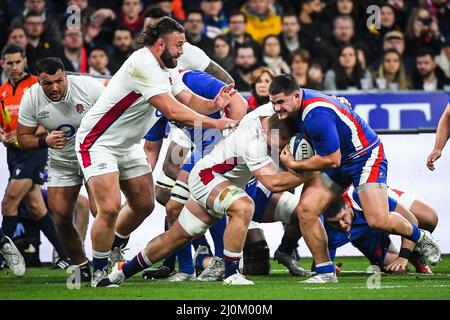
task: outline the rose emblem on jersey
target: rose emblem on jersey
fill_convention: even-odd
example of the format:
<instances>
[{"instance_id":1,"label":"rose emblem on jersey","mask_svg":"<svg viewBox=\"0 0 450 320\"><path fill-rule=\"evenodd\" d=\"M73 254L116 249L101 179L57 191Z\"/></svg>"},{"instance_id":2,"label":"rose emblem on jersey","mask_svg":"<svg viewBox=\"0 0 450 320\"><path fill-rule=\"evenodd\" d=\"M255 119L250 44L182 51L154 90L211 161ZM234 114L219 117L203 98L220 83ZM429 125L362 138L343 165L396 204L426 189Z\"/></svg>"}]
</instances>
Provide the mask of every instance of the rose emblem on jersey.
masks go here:
<instances>
[{"instance_id":1,"label":"rose emblem on jersey","mask_svg":"<svg viewBox=\"0 0 450 320\"><path fill-rule=\"evenodd\" d=\"M82 104L79 104L75 105L75 108L78 113L81 114L85 111L84 106Z\"/></svg>"}]
</instances>

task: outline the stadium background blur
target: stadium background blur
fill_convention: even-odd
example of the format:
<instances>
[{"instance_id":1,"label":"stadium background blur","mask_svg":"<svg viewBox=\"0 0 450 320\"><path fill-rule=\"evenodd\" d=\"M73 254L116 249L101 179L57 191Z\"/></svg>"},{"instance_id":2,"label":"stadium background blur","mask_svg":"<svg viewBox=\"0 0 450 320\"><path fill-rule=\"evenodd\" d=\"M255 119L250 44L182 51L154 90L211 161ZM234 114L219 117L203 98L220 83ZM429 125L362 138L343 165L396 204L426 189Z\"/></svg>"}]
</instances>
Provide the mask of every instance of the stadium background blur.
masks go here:
<instances>
[{"instance_id":1,"label":"stadium background blur","mask_svg":"<svg viewBox=\"0 0 450 320\"><path fill-rule=\"evenodd\" d=\"M450 253L450 242L445 231L450 227L450 217L446 217L446 182L450 181L450 158L444 154L433 174L425 168L426 157L433 146L435 128L448 100L450 89L450 0L360 0L305 0L301 1L275 0L75 0L64 1L48 0L0 0L0 48L9 43L15 43L25 47L29 73L35 73L35 62L44 57L53 56L61 58L69 72L110 78L137 47L136 41L148 10L155 7L161 8L186 27L187 40L202 49L234 77L237 88L245 97L259 99L250 83L252 71L261 66L267 66L277 74L292 73L301 86L339 94L348 97L353 106L375 129L384 130L383 139L389 161L389 181L393 186L415 194L435 208L441 217L435 234L444 252ZM127 257L131 257L150 239L163 231L164 208L157 205L154 214L135 232ZM282 228L280 223L263 226L273 255L273 246L281 238ZM4 193L8 177L5 148L0 145L0 195ZM51 246L42 236L41 261L51 261ZM348 245L339 254L353 255L358 253ZM75 11L73 5L80 9L80 20L73 20ZM161 160L153 171L155 179L160 172ZM300 254L309 255L307 248L302 243ZM86 251L90 253L90 236L86 240ZM1 69L1 84L8 80Z\"/></svg>"}]
</instances>

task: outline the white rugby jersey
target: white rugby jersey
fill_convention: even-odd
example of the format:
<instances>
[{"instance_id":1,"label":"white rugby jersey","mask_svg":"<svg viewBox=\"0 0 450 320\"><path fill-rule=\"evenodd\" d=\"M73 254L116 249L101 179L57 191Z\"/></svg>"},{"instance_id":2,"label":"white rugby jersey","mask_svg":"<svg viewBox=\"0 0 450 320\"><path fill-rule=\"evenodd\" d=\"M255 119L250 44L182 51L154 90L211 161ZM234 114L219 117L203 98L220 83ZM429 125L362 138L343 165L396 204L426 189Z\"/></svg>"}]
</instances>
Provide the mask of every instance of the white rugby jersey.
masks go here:
<instances>
[{"instance_id":1,"label":"white rugby jersey","mask_svg":"<svg viewBox=\"0 0 450 320\"><path fill-rule=\"evenodd\" d=\"M87 167L90 163L89 151L92 147L99 148L113 148L118 151L127 149L135 144L139 144L142 139L159 118L157 115L158 111L146 101L156 95L171 92L174 96L181 92L184 88L181 78L171 73L165 68L161 68L156 59L148 48L144 47L134 52L125 62L109 82L103 93L95 105L84 118L76 135L76 150L80 152L83 160L83 166Z\"/></svg>"},{"instance_id":2,"label":"white rugby jersey","mask_svg":"<svg viewBox=\"0 0 450 320\"><path fill-rule=\"evenodd\" d=\"M272 108L265 107L261 109L257 109L244 116L237 128L228 136L217 144L211 152L197 163L195 172L199 175L199 179L206 185L213 179L215 175L221 175L226 178L239 187L244 187L252 177L251 172L259 169L274 161L270 155L270 150L263 135L260 117L270 116L274 113ZM209 187L213 188L214 184Z\"/></svg>"},{"instance_id":3,"label":"white rugby jersey","mask_svg":"<svg viewBox=\"0 0 450 320\"><path fill-rule=\"evenodd\" d=\"M209 64L211 60L203 50L187 42L183 43L183 53L178 60L176 69L180 70L197 70L204 71Z\"/></svg>"},{"instance_id":4,"label":"white rugby jersey","mask_svg":"<svg viewBox=\"0 0 450 320\"><path fill-rule=\"evenodd\" d=\"M78 76L68 75L68 89L65 97L60 102L54 102L47 97L44 93L41 86L37 83L30 87L25 93L21 101L19 112L19 123L28 127L34 127L41 125L49 132L56 130L63 131L66 133L68 140L67 144L60 150L49 148L49 155L50 159L59 160L68 160L77 161L75 150L75 135L80 125L82 119L96 102L100 96L104 89L103 84L96 79L88 76Z\"/></svg>"}]
</instances>

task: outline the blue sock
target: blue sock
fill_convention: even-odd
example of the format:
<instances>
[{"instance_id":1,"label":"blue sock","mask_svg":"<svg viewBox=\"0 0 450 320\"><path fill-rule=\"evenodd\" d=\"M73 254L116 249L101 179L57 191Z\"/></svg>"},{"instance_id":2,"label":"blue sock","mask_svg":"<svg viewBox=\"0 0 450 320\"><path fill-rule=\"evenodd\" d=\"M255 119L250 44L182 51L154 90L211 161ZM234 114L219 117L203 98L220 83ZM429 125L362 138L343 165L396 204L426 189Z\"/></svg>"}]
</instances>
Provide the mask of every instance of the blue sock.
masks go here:
<instances>
[{"instance_id":1,"label":"blue sock","mask_svg":"<svg viewBox=\"0 0 450 320\"><path fill-rule=\"evenodd\" d=\"M207 247L211 252L211 249L208 242L207 241L205 236L203 234L202 236L194 238L192 241L192 244L195 250L197 250L199 246L203 246Z\"/></svg>"},{"instance_id":2,"label":"blue sock","mask_svg":"<svg viewBox=\"0 0 450 320\"><path fill-rule=\"evenodd\" d=\"M125 248L129 241L130 237L131 236L126 237L119 235L116 232L115 235L113 243L111 249L118 248L116 247L123 249L121 248Z\"/></svg>"},{"instance_id":3,"label":"blue sock","mask_svg":"<svg viewBox=\"0 0 450 320\"><path fill-rule=\"evenodd\" d=\"M38 221L40 229L44 234L49 241L53 246L58 254L59 258L66 259L67 257L61 245L57 236L55 227L52 219L50 214L48 212L44 217L39 220Z\"/></svg>"},{"instance_id":4,"label":"blue sock","mask_svg":"<svg viewBox=\"0 0 450 320\"><path fill-rule=\"evenodd\" d=\"M289 237L285 234L284 234L281 241L280 245L279 245L278 249L281 253L290 254L288 255L292 254L293 250L298 247L298 241Z\"/></svg>"},{"instance_id":5,"label":"blue sock","mask_svg":"<svg viewBox=\"0 0 450 320\"><path fill-rule=\"evenodd\" d=\"M149 260L146 255L144 251L140 251L131 261L126 262L122 267L122 270L126 278L128 278L141 271L151 266L152 263Z\"/></svg>"},{"instance_id":6,"label":"blue sock","mask_svg":"<svg viewBox=\"0 0 450 320\"><path fill-rule=\"evenodd\" d=\"M4 234L2 230L2 228L0 228L0 247L2 247L7 241L8 243L8 241Z\"/></svg>"},{"instance_id":7,"label":"blue sock","mask_svg":"<svg viewBox=\"0 0 450 320\"><path fill-rule=\"evenodd\" d=\"M414 242L417 242L419 240L420 236L421 235L420 230L415 224L411 224L411 225L413 229L412 234L408 237L406 238Z\"/></svg>"},{"instance_id":8,"label":"blue sock","mask_svg":"<svg viewBox=\"0 0 450 320\"><path fill-rule=\"evenodd\" d=\"M189 274L193 274L194 272L193 260L192 256L191 245L189 242L188 244L178 250L176 253L178 260L180 271Z\"/></svg>"},{"instance_id":9,"label":"blue sock","mask_svg":"<svg viewBox=\"0 0 450 320\"><path fill-rule=\"evenodd\" d=\"M318 274L329 273L335 272L335 268L333 262L329 261L324 263L318 264L315 265L315 270Z\"/></svg>"},{"instance_id":10,"label":"blue sock","mask_svg":"<svg viewBox=\"0 0 450 320\"><path fill-rule=\"evenodd\" d=\"M227 278L232 275L239 271L239 264L240 260L242 257L242 253L233 253L227 250L224 250L224 254L225 270L224 278Z\"/></svg>"},{"instance_id":11,"label":"blue sock","mask_svg":"<svg viewBox=\"0 0 450 320\"><path fill-rule=\"evenodd\" d=\"M92 262L93 266L93 270L94 274L97 270L107 270L108 264L108 260L110 253L110 251L104 252L98 252L94 250L92 250L93 259Z\"/></svg>"},{"instance_id":12,"label":"blue sock","mask_svg":"<svg viewBox=\"0 0 450 320\"><path fill-rule=\"evenodd\" d=\"M5 235L12 239L15 231L17 227L18 221L18 216L3 216L2 227L3 231Z\"/></svg>"},{"instance_id":13,"label":"blue sock","mask_svg":"<svg viewBox=\"0 0 450 320\"><path fill-rule=\"evenodd\" d=\"M215 252L215 256L222 258L224 257L223 249L224 251L223 237L227 222L226 217L227 216L222 216L224 217L217 221L210 227L210 233L214 243Z\"/></svg>"}]
</instances>

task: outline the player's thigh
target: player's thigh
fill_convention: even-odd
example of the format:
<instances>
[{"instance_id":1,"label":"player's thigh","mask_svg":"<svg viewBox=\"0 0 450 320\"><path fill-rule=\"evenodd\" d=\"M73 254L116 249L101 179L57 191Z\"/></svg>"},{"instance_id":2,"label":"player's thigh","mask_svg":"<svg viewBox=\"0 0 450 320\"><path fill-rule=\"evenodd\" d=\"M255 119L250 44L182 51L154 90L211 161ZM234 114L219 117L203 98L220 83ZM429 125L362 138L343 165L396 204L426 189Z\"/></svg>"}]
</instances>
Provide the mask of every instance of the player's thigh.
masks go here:
<instances>
[{"instance_id":1,"label":"player's thigh","mask_svg":"<svg viewBox=\"0 0 450 320\"><path fill-rule=\"evenodd\" d=\"M384 187L380 187L373 185L365 188L360 189L358 193L363 211L369 225L374 225L382 224L388 219L389 213L389 206L388 202L387 189Z\"/></svg>"},{"instance_id":2,"label":"player's thigh","mask_svg":"<svg viewBox=\"0 0 450 320\"><path fill-rule=\"evenodd\" d=\"M316 177L306 182L303 187L299 202L295 210L298 218L302 223L302 220L314 219L320 216L320 215L327 206L339 196L331 189L327 185L320 177Z\"/></svg>"},{"instance_id":3,"label":"player's thigh","mask_svg":"<svg viewBox=\"0 0 450 320\"><path fill-rule=\"evenodd\" d=\"M67 219L73 216L73 213L75 209L81 185L76 186L62 187L48 187L48 201L49 207L52 212L55 216L59 216Z\"/></svg>"},{"instance_id":4,"label":"player's thigh","mask_svg":"<svg viewBox=\"0 0 450 320\"><path fill-rule=\"evenodd\" d=\"M147 174L129 179L120 181L121 189L125 195L128 203L131 209L137 209L152 210L154 205L154 198L153 179L151 173L147 173Z\"/></svg>"},{"instance_id":5,"label":"player's thigh","mask_svg":"<svg viewBox=\"0 0 450 320\"><path fill-rule=\"evenodd\" d=\"M86 182L85 186L88 196L89 205L89 209L94 217L96 216L98 211L96 203L95 196L88 184Z\"/></svg>"},{"instance_id":6,"label":"player's thigh","mask_svg":"<svg viewBox=\"0 0 450 320\"><path fill-rule=\"evenodd\" d=\"M217 221L217 218L213 216L200 204L192 198L189 199L174 224L169 231L174 232L180 228L184 231L183 235L187 235L191 238L197 236L203 235L209 227Z\"/></svg>"},{"instance_id":7,"label":"player's thigh","mask_svg":"<svg viewBox=\"0 0 450 320\"><path fill-rule=\"evenodd\" d=\"M13 206L17 207L26 195L31 189L33 185L33 181L30 179L11 179L8 183L4 195L2 205L3 207L8 206Z\"/></svg>"},{"instance_id":8,"label":"player's thigh","mask_svg":"<svg viewBox=\"0 0 450 320\"><path fill-rule=\"evenodd\" d=\"M120 191L119 176L119 172L113 172L104 174L101 175L93 176L89 179L87 183L94 196L96 203L97 213L106 214L116 214L120 211L121 204L120 197L121 199Z\"/></svg>"}]
</instances>

